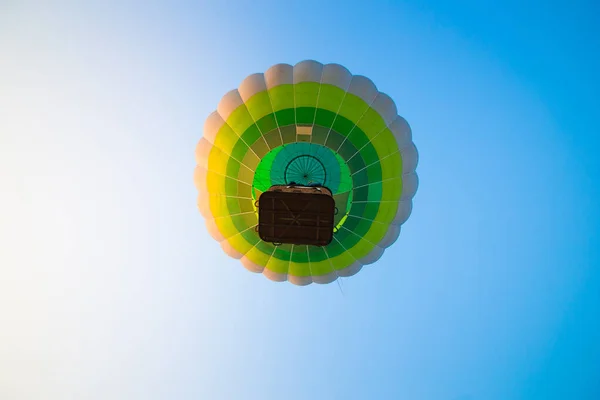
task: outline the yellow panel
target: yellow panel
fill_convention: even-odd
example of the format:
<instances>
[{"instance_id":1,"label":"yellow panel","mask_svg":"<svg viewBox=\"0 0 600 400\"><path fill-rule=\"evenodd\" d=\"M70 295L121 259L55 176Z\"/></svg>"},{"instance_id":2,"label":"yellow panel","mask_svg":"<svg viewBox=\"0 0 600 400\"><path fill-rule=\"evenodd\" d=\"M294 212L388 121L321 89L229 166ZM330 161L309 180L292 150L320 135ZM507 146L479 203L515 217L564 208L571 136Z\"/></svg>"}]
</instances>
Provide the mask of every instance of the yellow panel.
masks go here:
<instances>
[{"instance_id":1,"label":"yellow panel","mask_svg":"<svg viewBox=\"0 0 600 400\"><path fill-rule=\"evenodd\" d=\"M213 146L209 155L208 164L208 169L223 175L225 175L227 170L227 164L230 158L230 157L219 149Z\"/></svg>"},{"instance_id":2,"label":"yellow panel","mask_svg":"<svg viewBox=\"0 0 600 400\"><path fill-rule=\"evenodd\" d=\"M209 170L207 173L207 177L206 181L207 185L207 192L215 194L221 194L226 195L225 181L224 177L214 172Z\"/></svg>"},{"instance_id":3,"label":"yellow panel","mask_svg":"<svg viewBox=\"0 0 600 400\"><path fill-rule=\"evenodd\" d=\"M219 130L216 136L215 141L215 145L230 155L233 148L236 143L239 139L239 135L228 125L224 124Z\"/></svg>"},{"instance_id":4,"label":"yellow panel","mask_svg":"<svg viewBox=\"0 0 600 400\"><path fill-rule=\"evenodd\" d=\"M239 231L232 221L231 218L227 217L222 217L224 218L216 218L215 221L216 225L218 226L219 230L225 238L228 238L233 236L236 235Z\"/></svg>"},{"instance_id":5,"label":"yellow panel","mask_svg":"<svg viewBox=\"0 0 600 400\"><path fill-rule=\"evenodd\" d=\"M231 237L227 239L231 246L232 247L238 252L243 255L245 255L248 251L254 247L254 246L247 242L245 238L240 234L236 234L236 235Z\"/></svg>"}]
</instances>

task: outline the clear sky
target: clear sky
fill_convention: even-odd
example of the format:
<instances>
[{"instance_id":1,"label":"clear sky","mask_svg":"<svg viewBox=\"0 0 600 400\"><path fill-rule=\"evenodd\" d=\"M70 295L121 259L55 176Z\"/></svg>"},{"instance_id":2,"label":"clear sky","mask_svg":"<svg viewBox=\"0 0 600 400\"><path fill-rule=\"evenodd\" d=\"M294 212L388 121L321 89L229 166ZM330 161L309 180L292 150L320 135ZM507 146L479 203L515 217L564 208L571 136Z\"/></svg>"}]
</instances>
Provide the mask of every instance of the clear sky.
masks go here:
<instances>
[{"instance_id":1,"label":"clear sky","mask_svg":"<svg viewBox=\"0 0 600 400\"><path fill-rule=\"evenodd\" d=\"M319 1L109 2L38 2L3 0L0 9L0 400L83 400L234 399L579 400L600 399L600 322L599 151L600 6L594 1ZM295 63L307 58L346 65L352 73L366 75L395 100L400 114L410 122L420 155L419 186L412 215L397 242L380 261L338 284L297 287L248 272L235 260L229 259L207 233L197 208L193 182L194 152L205 119L225 92L237 86L245 76L280 62Z\"/></svg>"}]
</instances>

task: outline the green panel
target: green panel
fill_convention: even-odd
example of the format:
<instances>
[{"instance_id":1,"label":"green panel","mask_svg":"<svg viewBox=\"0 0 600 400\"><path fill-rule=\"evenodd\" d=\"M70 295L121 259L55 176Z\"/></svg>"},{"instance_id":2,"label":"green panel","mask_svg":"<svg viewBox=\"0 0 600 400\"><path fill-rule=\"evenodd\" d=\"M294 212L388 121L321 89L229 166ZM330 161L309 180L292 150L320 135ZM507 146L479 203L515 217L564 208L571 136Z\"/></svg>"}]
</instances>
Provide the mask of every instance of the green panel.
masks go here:
<instances>
[{"instance_id":1,"label":"green panel","mask_svg":"<svg viewBox=\"0 0 600 400\"><path fill-rule=\"evenodd\" d=\"M256 124L260 131L264 134L273 130L277 128L277 122L274 114L269 114L257 120Z\"/></svg>"},{"instance_id":2,"label":"green panel","mask_svg":"<svg viewBox=\"0 0 600 400\"><path fill-rule=\"evenodd\" d=\"M345 137L341 135L337 132L333 130L331 130L327 138L325 145L329 148L335 151L341 146L343 142Z\"/></svg>"},{"instance_id":3,"label":"green panel","mask_svg":"<svg viewBox=\"0 0 600 400\"><path fill-rule=\"evenodd\" d=\"M314 127L313 125L312 139L312 143L323 145L325 144L325 140L330 129L326 127L315 125Z\"/></svg>"},{"instance_id":4,"label":"green panel","mask_svg":"<svg viewBox=\"0 0 600 400\"><path fill-rule=\"evenodd\" d=\"M353 182L353 186L356 187L362 186L368 184L369 180L368 179L367 169L362 169L352 175ZM359 200L355 198L355 200L357 200L358 201Z\"/></svg>"},{"instance_id":5,"label":"green panel","mask_svg":"<svg viewBox=\"0 0 600 400\"><path fill-rule=\"evenodd\" d=\"M334 269L331 263L328 259L327 254L323 248L309 246L309 252L310 268L313 276L320 276L329 274Z\"/></svg>"},{"instance_id":6,"label":"green panel","mask_svg":"<svg viewBox=\"0 0 600 400\"><path fill-rule=\"evenodd\" d=\"M253 229L249 229L241 233L241 236L245 239L247 243L254 247L260 242L262 242L257 232Z\"/></svg>"},{"instance_id":7,"label":"green panel","mask_svg":"<svg viewBox=\"0 0 600 400\"><path fill-rule=\"evenodd\" d=\"M338 255L334 257L330 254L330 259L336 270L340 271L346 268L350 265L355 262L355 260L351 254L351 253L344 251L338 254Z\"/></svg>"},{"instance_id":8,"label":"green panel","mask_svg":"<svg viewBox=\"0 0 600 400\"><path fill-rule=\"evenodd\" d=\"M318 103L318 108L321 109L327 110L336 115L344 98L346 93L345 91L335 86L327 84L322 84L319 98ZM330 126L329 124L324 126Z\"/></svg>"},{"instance_id":9,"label":"green panel","mask_svg":"<svg viewBox=\"0 0 600 400\"><path fill-rule=\"evenodd\" d=\"M231 151L231 157L238 161L242 162L244 159L249 148L248 145L241 140L238 140Z\"/></svg>"},{"instance_id":10,"label":"green panel","mask_svg":"<svg viewBox=\"0 0 600 400\"><path fill-rule=\"evenodd\" d=\"M357 153L357 149L351 141L348 140L344 140L340 145L338 150L338 154L340 155L342 159L347 160L351 158L351 157L356 158L360 158L358 157L352 157Z\"/></svg>"},{"instance_id":11,"label":"green panel","mask_svg":"<svg viewBox=\"0 0 600 400\"><path fill-rule=\"evenodd\" d=\"M305 108L297 108L296 111L296 123L299 124L308 124L312 125L314 123L315 117L315 109L313 108L309 108L303 107Z\"/></svg>"},{"instance_id":12,"label":"green panel","mask_svg":"<svg viewBox=\"0 0 600 400\"><path fill-rule=\"evenodd\" d=\"M363 131L357 126L356 125L348 137L348 139L357 149L361 149L366 145L369 143L369 139Z\"/></svg>"},{"instance_id":13,"label":"green panel","mask_svg":"<svg viewBox=\"0 0 600 400\"><path fill-rule=\"evenodd\" d=\"M347 136L355 126L354 123L349 120L338 115L333 124L333 131L334 129L337 133L338 132L344 136Z\"/></svg>"},{"instance_id":14,"label":"green panel","mask_svg":"<svg viewBox=\"0 0 600 400\"><path fill-rule=\"evenodd\" d=\"M351 173L353 174L365 168L366 166L361 155L357 155L357 156L352 157L347 163Z\"/></svg>"},{"instance_id":15,"label":"green panel","mask_svg":"<svg viewBox=\"0 0 600 400\"><path fill-rule=\"evenodd\" d=\"M402 190L402 178L396 178L389 180L383 182L383 193L381 199L383 201L399 201L401 196Z\"/></svg>"},{"instance_id":16,"label":"green panel","mask_svg":"<svg viewBox=\"0 0 600 400\"><path fill-rule=\"evenodd\" d=\"M357 225L352 231L355 235L361 238L363 238L369 230L372 225L372 222L364 219L358 219L358 223ZM347 218L351 220L351 217Z\"/></svg>"},{"instance_id":17,"label":"green panel","mask_svg":"<svg viewBox=\"0 0 600 400\"><path fill-rule=\"evenodd\" d=\"M376 215L377 220L386 223L390 223L395 217L397 213L398 209L398 202L382 202L379 206L378 211Z\"/></svg>"},{"instance_id":18,"label":"green panel","mask_svg":"<svg viewBox=\"0 0 600 400\"><path fill-rule=\"evenodd\" d=\"M384 238L386 234L389 229L389 225L381 223L373 223L367 234L365 234L364 238L367 242L378 244Z\"/></svg>"},{"instance_id":19,"label":"green panel","mask_svg":"<svg viewBox=\"0 0 600 400\"><path fill-rule=\"evenodd\" d=\"M349 216L346 221L343 227L346 229L350 231L353 231L356 227L360 221L360 219L352 216ZM345 231L341 231L345 233L347 232Z\"/></svg>"},{"instance_id":20,"label":"green panel","mask_svg":"<svg viewBox=\"0 0 600 400\"><path fill-rule=\"evenodd\" d=\"M256 247L250 249L245 255L249 260L260 266L265 266L270 258L271 257L271 253L266 253L262 251ZM263 244L265 242L258 242L260 243L256 246Z\"/></svg>"},{"instance_id":21,"label":"green panel","mask_svg":"<svg viewBox=\"0 0 600 400\"><path fill-rule=\"evenodd\" d=\"M360 152L363 159L366 165L368 166L374 163L377 163L380 159L377 152L373 147L371 144L369 144L363 148Z\"/></svg>"},{"instance_id":22,"label":"green panel","mask_svg":"<svg viewBox=\"0 0 600 400\"><path fill-rule=\"evenodd\" d=\"M374 163L366 168L366 170L368 177L368 181L370 182L374 182L381 181L382 173L381 164L379 163Z\"/></svg>"},{"instance_id":23,"label":"green panel","mask_svg":"<svg viewBox=\"0 0 600 400\"><path fill-rule=\"evenodd\" d=\"M241 165L239 162L234 159L230 159L228 163L227 164L226 172L226 176L239 179L238 176ZM251 181L247 182L251 184Z\"/></svg>"},{"instance_id":24,"label":"green panel","mask_svg":"<svg viewBox=\"0 0 600 400\"><path fill-rule=\"evenodd\" d=\"M294 106L294 90L292 84L284 84L272 88L268 90L269 96L271 100L272 108L276 114L279 110L288 109L293 110ZM281 121L278 120L278 121L281 126Z\"/></svg>"},{"instance_id":25,"label":"green panel","mask_svg":"<svg viewBox=\"0 0 600 400\"><path fill-rule=\"evenodd\" d=\"M255 124L253 124L247 128L247 130L242 133L241 138L245 143L251 146L253 144L262 136L261 132Z\"/></svg>"},{"instance_id":26,"label":"green panel","mask_svg":"<svg viewBox=\"0 0 600 400\"><path fill-rule=\"evenodd\" d=\"M248 111L245 105L241 105L233 111L227 119L226 123L240 136L249 127L254 124L254 120Z\"/></svg>"},{"instance_id":27,"label":"green panel","mask_svg":"<svg viewBox=\"0 0 600 400\"><path fill-rule=\"evenodd\" d=\"M287 274L290 265L289 260L289 250L292 246L288 244L284 244L275 247L275 250L271 258L265 267L272 271L279 274ZM287 257L284 255L287 254Z\"/></svg>"},{"instance_id":28,"label":"green panel","mask_svg":"<svg viewBox=\"0 0 600 400\"><path fill-rule=\"evenodd\" d=\"M378 154L380 159L384 159L385 157L398 151L398 146L396 141L393 135L389 129L386 129L372 140L372 144Z\"/></svg>"},{"instance_id":29,"label":"green panel","mask_svg":"<svg viewBox=\"0 0 600 400\"><path fill-rule=\"evenodd\" d=\"M355 201L367 201L368 199L368 195L369 191L367 186L362 186L354 189L353 194Z\"/></svg>"},{"instance_id":30,"label":"green panel","mask_svg":"<svg viewBox=\"0 0 600 400\"><path fill-rule=\"evenodd\" d=\"M354 125L360 118L369 107L367 103L366 103L359 97L350 93L347 93L341 106L338 114L352 120Z\"/></svg>"},{"instance_id":31,"label":"green panel","mask_svg":"<svg viewBox=\"0 0 600 400\"><path fill-rule=\"evenodd\" d=\"M384 180L394 178L398 176L401 176L402 172L402 162L400 153L396 153L380 161L379 165L381 166L382 172L382 179Z\"/></svg>"},{"instance_id":32,"label":"green panel","mask_svg":"<svg viewBox=\"0 0 600 400\"><path fill-rule=\"evenodd\" d=\"M292 272L292 268L294 264L300 264L307 263L308 261L308 255L306 249L307 246L301 246L295 245L297 246L293 246L293 251L291 255L292 266L291 264L290 267L290 273L297 276L304 276L304 275Z\"/></svg>"},{"instance_id":33,"label":"green panel","mask_svg":"<svg viewBox=\"0 0 600 400\"><path fill-rule=\"evenodd\" d=\"M383 189L383 183L381 182L374 182L369 184L368 189L368 200L371 201L378 201L382 199Z\"/></svg>"},{"instance_id":34,"label":"green panel","mask_svg":"<svg viewBox=\"0 0 600 400\"><path fill-rule=\"evenodd\" d=\"M236 227L237 227L238 231L242 231L246 229L257 225L258 221L257 217L255 213L251 212L252 213L239 213L238 215L232 216L232 220Z\"/></svg>"},{"instance_id":35,"label":"green panel","mask_svg":"<svg viewBox=\"0 0 600 400\"><path fill-rule=\"evenodd\" d=\"M317 105L317 99L319 95L320 83L312 82L302 82L294 85L295 93L295 108L305 107L309 107L315 109Z\"/></svg>"},{"instance_id":36,"label":"green panel","mask_svg":"<svg viewBox=\"0 0 600 400\"><path fill-rule=\"evenodd\" d=\"M238 196L238 181L235 180L231 178L226 177L225 179L224 177L225 183L225 192L229 195Z\"/></svg>"},{"instance_id":37,"label":"green panel","mask_svg":"<svg viewBox=\"0 0 600 400\"><path fill-rule=\"evenodd\" d=\"M263 117L273 113L268 93L265 91L258 93L254 95L249 99L245 103L247 108L254 121L258 121Z\"/></svg>"},{"instance_id":38,"label":"green panel","mask_svg":"<svg viewBox=\"0 0 600 400\"><path fill-rule=\"evenodd\" d=\"M366 135L368 137L371 139L383 131L386 127L385 123L382 117L373 109L369 108L358 122L357 125Z\"/></svg>"},{"instance_id":39,"label":"green panel","mask_svg":"<svg viewBox=\"0 0 600 400\"><path fill-rule=\"evenodd\" d=\"M317 124L321 126L329 128L333 126L333 123L336 118L336 113L321 109L317 109L316 113L315 114L315 124Z\"/></svg>"},{"instance_id":40,"label":"green panel","mask_svg":"<svg viewBox=\"0 0 600 400\"><path fill-rule=\"evenodd\" d=\"M378 214L378 212L380 208L380 204L378 203L364 203L364 211L359 215L363 218L369 220L375 220Z\"/></svg>"},{"instance_id":41,"label":"green panel","mask_svg":"<svg viewBox=\"0 0 600 400\"><path fill-rule=\"evenodd\" d=\"M295 124L296 122L295 118L296 118L294 109L284 109L275 113L275 115L278 125L281 127Z\"/></svg>"}]
</instances>

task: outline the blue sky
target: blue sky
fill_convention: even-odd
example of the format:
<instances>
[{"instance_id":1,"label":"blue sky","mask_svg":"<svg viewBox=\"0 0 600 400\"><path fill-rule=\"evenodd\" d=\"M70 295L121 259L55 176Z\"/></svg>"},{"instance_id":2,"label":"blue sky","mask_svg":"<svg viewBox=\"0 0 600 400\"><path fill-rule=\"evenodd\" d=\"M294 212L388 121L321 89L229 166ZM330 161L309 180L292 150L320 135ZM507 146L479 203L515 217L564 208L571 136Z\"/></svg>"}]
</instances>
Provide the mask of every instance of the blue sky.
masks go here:
<instances>
[{"instance_id":1,"label":"blue sky","mask_svg":"<svg viewBox=\"0 0 600 400\"><path fill-rule=\"evenodd\" d=\"M600 53L599 8L593 1L553 2L410 1L330 2L308 1L89 3L2 2L0 10L0 78L0 398L12 399L404 399L415 400L600 399L600 325L596 319L600 303L599 188L600 162L595 153L600 146L598 122ZM280 62L294 63L307 58L343 64L356 74L365 74L396 101L399 113L409 121L420 156L420 184L412 214L396 244L376 263L338 285L299 287L271 282L228 258L207 233L195 203L193 150L202 133L203 122L225 92L237 86L245 76Z\"/></svg>"}]
</instances>

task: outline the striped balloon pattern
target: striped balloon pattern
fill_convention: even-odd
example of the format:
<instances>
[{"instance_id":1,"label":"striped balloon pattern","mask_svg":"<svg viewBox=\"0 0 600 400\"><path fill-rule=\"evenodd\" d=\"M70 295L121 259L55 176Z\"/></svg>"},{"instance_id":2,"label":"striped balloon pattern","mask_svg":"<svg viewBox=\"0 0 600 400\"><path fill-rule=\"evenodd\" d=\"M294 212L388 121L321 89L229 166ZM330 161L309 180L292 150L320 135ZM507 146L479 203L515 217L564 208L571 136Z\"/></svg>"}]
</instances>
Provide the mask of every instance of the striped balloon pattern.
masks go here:
<instances>
[{"instance_id":1,"label":"striped balloon pattern","mask_svg":"<svg viewBox=\"0 0 600 400\"><path fill-rule=\"evenodd\" d=\"M397 239L402 225L409 217L418 184L416 170L418 155L409 125L405 119L398 115L395 103L389 96L379 91L371 80L361 75L353 75L340 64L323 64L308 59L295 65L276 64L263 73L253 74L244 79L238 88L225 94L214 112L209 115L204 126L204 133L196 148L195 184L198 190L198 208L205 219L207 230L227 255L240 260L245 268L275 281L289 281L294 284L329 283L339 278L354 275L364 266L376 262ZM257 205L261 194L273 185L289 184L291 182L306 185L314 184L326 186L332 191L337 208L333 241L325 247L288 244L275 245L260 240L256 228L258 221Z\"/></svg>"}]
</instances>

